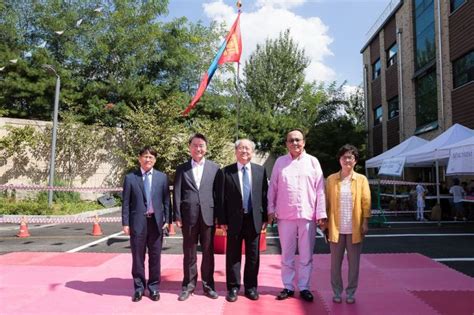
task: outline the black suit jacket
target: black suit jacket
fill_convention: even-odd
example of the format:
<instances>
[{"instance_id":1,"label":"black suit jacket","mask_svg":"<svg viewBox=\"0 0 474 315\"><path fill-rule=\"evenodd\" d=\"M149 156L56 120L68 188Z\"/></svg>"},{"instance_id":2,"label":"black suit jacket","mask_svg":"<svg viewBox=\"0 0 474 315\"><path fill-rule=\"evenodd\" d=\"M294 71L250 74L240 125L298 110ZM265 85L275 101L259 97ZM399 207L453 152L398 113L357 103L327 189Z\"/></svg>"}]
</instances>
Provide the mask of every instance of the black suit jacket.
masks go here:
<instances>
[{"instance_id":1,"label":"black suit jacket","mask_svg":"<svg viewBox=\"0 0 474 315\"><path fill-rule=\"evenodd\" d=\"M184 225L193 226L197 223L200 211L204 222L207 226L214 226L215 211L214 211L216 195L215 186L215 181L216 175L219 170L219 166L212 161L206 159L204 165L203 172L199 190L197 187L192 170L191 160L179 165L176 170L173 194L174 220L180 220Z\"/></svg>"},{"instance_id":2,"label":"black suit jacket","mask_svg":"<svg viewBox=\"0 0 474 315\"><path fill-rule=\"evenodd\" d=\"M143 177L140 169L126 175L124 180L123 193L122 216L122 226L130 226L131 234L141 234L144 230L147 224L145 215L147 208L144 187ZM165 222L169 222L170 218L170 197L167 176L163 173L153 169L151 190L152 202L155 214L155 218L158 228L158 230L161 234L161 228Z\"/></svg>"},{"instance_id":3,"label":"black suit jacket","mask_svg":"<svg viewBox=\"0 0 474 315\"><path fill-rule=\"evenodd\" d=\"M225 167L219 172L218 179L220 190L220 198L218 210L218 216L219 224L224 224L228 226L227 234L232 235L239 235L242 228L244 211L243 213L242 195L238 173L237 163ZM251 162L251 181L252 188L251 192L252 204L252 210L254 225L258 235L261 231L263 223L267 221L267 200L268 182L265 168Z\"/></svg>"}]
</instances>

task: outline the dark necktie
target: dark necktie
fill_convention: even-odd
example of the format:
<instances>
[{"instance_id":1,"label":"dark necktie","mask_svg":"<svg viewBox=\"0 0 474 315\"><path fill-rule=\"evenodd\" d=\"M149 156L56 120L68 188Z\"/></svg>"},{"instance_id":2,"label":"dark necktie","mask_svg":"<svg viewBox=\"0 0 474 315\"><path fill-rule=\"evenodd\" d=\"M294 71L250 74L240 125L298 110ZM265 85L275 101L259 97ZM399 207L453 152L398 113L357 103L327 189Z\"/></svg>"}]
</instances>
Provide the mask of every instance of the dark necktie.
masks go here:
<instances>
[{"instance_id":1,"label":"dark necktie","mask_svg":"<svg viewBox=\"0 0 474 315\"><path fill-rule=\"evenodd\" d=\"M244 213L250 213L252 209L251 194L251 187L248 173L247 172L247 168L245 165L242 169L242 173L243 193L243 203Z\"/></svg>"},{"instance_id":2,"label":"dark necktie","mask_svg":"<svg viewBox=\"0 0 474 315\"><path fill-rule=\"evenodd\" d=\"M151 172L146 172L148 173L145 173L144 185L145 195L147 206L147 211L151 209L152 209L151 202Z\"/></svg>"}]
</instances>

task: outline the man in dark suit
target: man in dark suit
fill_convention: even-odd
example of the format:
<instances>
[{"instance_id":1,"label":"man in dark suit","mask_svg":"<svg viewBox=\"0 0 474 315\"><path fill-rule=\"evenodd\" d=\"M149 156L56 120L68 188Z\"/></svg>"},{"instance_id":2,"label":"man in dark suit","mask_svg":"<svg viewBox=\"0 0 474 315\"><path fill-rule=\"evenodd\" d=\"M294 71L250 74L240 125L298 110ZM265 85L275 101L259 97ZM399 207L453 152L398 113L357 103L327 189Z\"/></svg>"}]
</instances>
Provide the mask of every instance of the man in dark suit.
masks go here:
<instances>
[{"instance_id":1,"label":"man in dark suit","mask_svg":"<svg viewBox=\"0 0 474 315\"><path fill-rule=\"evenodd\" d=\"M159 289L161 278L161 254L163 235L163 230L167 229L170 216L170 198L167 178L165 174L152 168L156 161L157 152L152 147L145 147L140 150L138 158L141 168L126 175L123 187L122 222L123 230L126 235L130 235L130 241L132 256L132 273L135 290L131 300L135 302L140 301L147 286L151 300L156 301L160 299ZM149 260L149 278L147 283L145 276L144 260L147 248Z\"/></svg>"},{"instance_id":2,"label":"man in dark suit","mask_svg":"<svg viewBox=\"0 0 474 315\"><path fill-rule=\"evenodd\" d=\"M191 159L177 167L175 176L173 197L174 213L174 219L178 227L182 228L183 240L183 272L182 291L178 297L178 301L184 301L193 293L196 287L198 275L197 266L197 245L199 240L202 251L201 276L204 293L207 297L214 299L218 298L214 285L214 249L213 244L215 215L214 210L215 190L214 186L216 174L219 170L218 164L204 158L207 150L207 141L204 135L197 133L192 136L189 141L189 147Z\"/></svg>"},{"instance_id":3,"label":"man in dark suit","mask_svg":"<svg viewBox=\"0 0 474 315\"><path fill-rule=\"evenodd\" d=\"M219 223L227 232L226 267L226 278L228 293L225 299L230 302L236 302L241 283L241 273L242 241L245 241L245 256L244 279L245 296L252 300L258 300L259 296L257 289L257 279L259 268L259 243L261 230L266 228L267 216L267 195L268 183L265 169L261 166L250 162L256 145L246 138L235 142L235 151L237 162L224 168L218 175L218 184L221 189L219 193L221 197L218 209L218 215Z\"/></svg>"}]
</instances>

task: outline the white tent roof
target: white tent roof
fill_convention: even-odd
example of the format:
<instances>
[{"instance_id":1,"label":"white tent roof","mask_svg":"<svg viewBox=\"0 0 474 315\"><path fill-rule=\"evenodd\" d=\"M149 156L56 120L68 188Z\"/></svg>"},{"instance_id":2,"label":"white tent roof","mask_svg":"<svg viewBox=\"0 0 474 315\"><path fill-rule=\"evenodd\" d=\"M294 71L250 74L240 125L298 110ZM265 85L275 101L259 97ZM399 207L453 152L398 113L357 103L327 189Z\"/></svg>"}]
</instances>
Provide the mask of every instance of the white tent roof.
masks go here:
<instances>
[{"instance_id":1,"label":"white tent roof","mask_svg":"<svg viewBox=\"0 0 474 315\"><path fill-rule=\"evenodd\" d=\"M388 159L399 156L403 153L408 152L425 144L429 142L428 141L416 136L412 136L389 150L366 161L366 168L372 168L381 167L383 160Z\"/></svg>"},{"instance_id":2,"label":"white tent roof","mask_svg":"<svg viewBox=\"0 0 474 315\"><path fill-rule=\"evenodd\" d=\"M446 175L459 175L474 174L474 136L473 136L466 139L456 143L448 145L442 148L439 152L443 154L448 154L449 158L448 165L446 171Z\"/></svg>"},{"instance_id":3,"label":"white tent roof","mask_svg":"<svg viewBox=\"0 0 474 315\"><path fill-rule=\"evenodd\" d=\"M445 147L440 148L439 152L442 154L441 151L444 150L448 150L462 147L474 145L474 135L470 137L458 142L444 146Z\"/></svg>"},{"instance_id":4,"label":"white tent roof","mask_svg":"<svg viewBox=\"0 0 474 315\"><path fill-rule=\"evenodd\" d=\"M400 157L406 157L406 166L416 166L429 165L436 160L447 160L449 156L449 150L442 150L445 146L458 143L463 140L474 136L474 130L463 126L459 124L455 124L437 137L429 142L417 148L400 155Z\"/></svg>"}]
</instances>

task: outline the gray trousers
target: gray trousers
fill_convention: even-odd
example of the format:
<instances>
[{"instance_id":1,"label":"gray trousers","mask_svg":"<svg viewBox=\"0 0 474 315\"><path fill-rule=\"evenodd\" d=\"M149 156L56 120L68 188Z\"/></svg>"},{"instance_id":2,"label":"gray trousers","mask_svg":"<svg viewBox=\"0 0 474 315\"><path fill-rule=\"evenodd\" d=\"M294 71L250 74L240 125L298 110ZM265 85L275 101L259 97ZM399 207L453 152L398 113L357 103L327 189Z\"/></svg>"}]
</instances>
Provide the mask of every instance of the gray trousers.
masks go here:
<instances>
[{"instance_id":1,"label":"gray trousers","mask_svg":"<svg viewBox=\"0 0 474 315\"><path fill-rule=\"evenodd\" d=\"M360 256L362 248L362 242L355 244L352 243L352 234L339 234L339 238L338 243L330 242L331 260L331 283L334 295L340 296L343 290L343 284L341 270L345 250L347 250L348 270L348 284L346 288L346 295L350 296L354 295L358 285L359 269Z\"/></svg>"}]
</instances>

